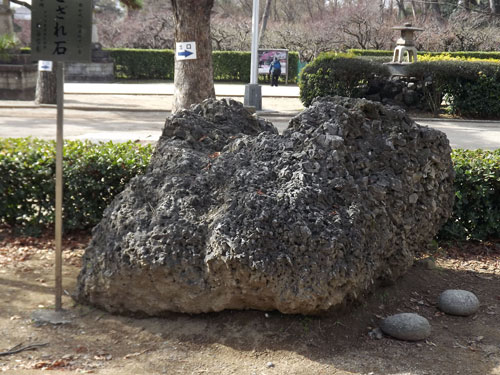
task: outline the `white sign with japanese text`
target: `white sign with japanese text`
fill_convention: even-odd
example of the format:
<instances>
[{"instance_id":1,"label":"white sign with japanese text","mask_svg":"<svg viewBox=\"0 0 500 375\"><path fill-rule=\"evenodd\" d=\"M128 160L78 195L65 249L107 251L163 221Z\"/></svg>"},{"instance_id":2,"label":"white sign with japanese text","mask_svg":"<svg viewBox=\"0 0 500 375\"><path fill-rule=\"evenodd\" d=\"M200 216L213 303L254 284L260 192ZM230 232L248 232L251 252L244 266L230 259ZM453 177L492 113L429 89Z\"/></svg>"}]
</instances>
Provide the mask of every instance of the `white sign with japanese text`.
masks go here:
<instances>
[{"instance_id":1,"label":"white sign with japanese text","mask_svg":"<svg viewBox=\"0 0 500 375\"><path fill-rule=\"evenodd\" d=\"M92 0L32 0L31 41L32 41L31 54L34 60L91 62L92 7Z\"/></svg>"},{"instance_id":2,"label":"white sign with japanese text","mask_svg":"<svg viewBox=\"0 0 500 375\"><path fill-rule=\"evenodd\" d=\"M192 41L194 42L182 42L176 43L176 51L175 55L177 60L184 60L197 59L196 50L196 42Z\"/></svg>"}]
</instances>

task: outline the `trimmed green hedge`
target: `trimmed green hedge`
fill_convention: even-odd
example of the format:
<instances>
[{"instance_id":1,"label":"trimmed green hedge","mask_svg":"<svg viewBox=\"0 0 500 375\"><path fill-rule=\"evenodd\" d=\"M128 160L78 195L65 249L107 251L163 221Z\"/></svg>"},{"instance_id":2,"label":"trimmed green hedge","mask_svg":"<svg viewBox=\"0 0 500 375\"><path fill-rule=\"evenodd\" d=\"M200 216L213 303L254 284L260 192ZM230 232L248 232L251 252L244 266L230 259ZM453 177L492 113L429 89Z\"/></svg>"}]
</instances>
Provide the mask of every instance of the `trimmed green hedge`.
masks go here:
<instances>
[{"instance_id":1,"label":"trimmed green hedge","mask_svg":"<svg viewBox=\"0 0 500 375\"><path fill-rule=\"evenodd\" d=\"M483 59L500 59L500 52L471 51L442 52L436 52L418 51L418 55L422 55L427 54L433 56L437 56L445 54L454 57L476 58ZM392 56L394 51L386 50L371 50L353 49L349 49L347 53L357 56Z\"/></svg>"},{"instance_id":2,"label":"trimmed green hedge","mask_svg":"<svg viewBox=\"0 0 500 375\"><path fill-rule=\"evenodd\" d=\"M174 77L174 54L173 50L158 50L136 49L111 48L106 50L110 52L111 56L115 62L115 77L121 79L140 80L149 79L165 79L172 80ZM248 83L250 79L250 75L251 53L239 51L215 51L211 54L213 59L214 81L236 81ZM299 57L297 52L289 52L289 64L288 68L289 82L297 82ZM267 81L267 76L260 76L258 80Z\"/></svg>"},{"instance_id":3,"label":"trimmed green hedge","mask_svg":"<svg viewBox=\"0 0 500 375\"><path fill-rule=\"evenodd\" d=\"M299 75L299 71L300 61L298 52L290 51L289 52L289 68L288 66L289 82L291 82L298 83Z\"/></svg>"},{"instance_id":4,"label":"trimmed green hedge","mask_svg":"<svg viewBox=\"0 0 500 375\"><path fill-rule=\"evenodd\" d=\"M393 51L387 50L381 50L365 49L367 50L361 49L349 49L348 48L347 53L356 56L391 56L393 55Z\"/></svg>"},{"instance_id":5,"label":"trimmed green hedge","mask_svg":"<svg viewBox=\"0 0 500 375\"><path fill-rule=\"evenodd\" d=\"M439 238L444 239L458 239L462 240L469 239L479 240L494 239L500 239L500 148L495 151L473 150L463 150L457 149L452 152L452 157L456 174L455 183L456 197L452 216L440 231Z\"/></svg>"},{"instance_id":6,"label":"trimmed green hedge","mask_svg":"<svg viewBox=\"0 0 500 375\"><path fill-rule=\"evenodd\" d=\"M115 78L119 79L138 80L174 80L174 51L167 49L160 50L146 49L110 48L105 48L110 54L115 64ZM242 51L213 51L212 56L213 60L214 78L215 81L235 81L249 83L250 77L251 53ZM289 51L288 82L293 83L297 83L298 79L299 63L299 52ZM259 81L264 82L270 81L266 75L259 75ZM29 47L24 47L21 52L29 54L31 51Z\"/></svg>"},{"instance_id":7,"label":"trimmed green hedge","mask_svg":"<svg viewBox=\"0 0 500 375\"><path fill-rule=\"evenodd\" d=\"M126 48L111 48L105 50L110 52L115 64L115 77L123 79L163 79L172 80L174 77L174 52L170 50L124 49Z\"/></svg>"},{"instance_id":8,"label":"trimmed green hedge","mask_svg":"<svg viewBox=\"0 0 500 375\"><path fill-rule=\"evenodd\" d=\"M447 111L452 114L474 118L500 118L500 63L493 62L438 60L440 61L420 61L406 66L409 76L418 78L424 84L424 107L430 108L434 113L438 113L444 98L447 104ZM353 97L360 97L363 93L362 88L371 80L389 77L387 67L380 62L347 54L325 53L306 66L302 73L299 85L301 99L305 106L309 106L315 97L337 95Z\"/></svg>"},{"instance_id":9,"label":"trimmed green hedge","mask_svg":"<svg viewBox=\"0 0 500 375\"><path fill-rule=\"evenodd\" d=\"M152 146L141 146L131 142L115 144L111 142L94 144L88 141L65 141L64 153L64 229L81 229L91 227L98 223L104 210L116 194L120 192L131 178L144 171L149 162L152 151ZM0 214L0 222L22 228L27 232L36 232L54 222L54 206L55 142L29 138L0 139Z\"/></svg>"},{"instance_id":10,"label":"trimmed green hedge","mask_svg":"<svg viewBox=\"0 0 500 375\"><path fill-rule=\"evenodd\" d=\"M299 84L300 90L300 97L305 106L309 106L315 97L322 96L332 96L337 95L351 97L358 97L361 93L360 86L368 81L377 77L389 77L389 72L384 65L367 60L354 57L353 55L329 52L321 54L302 70Z\"/></svg>"},{"instance_id":11,"label":"trimmed green hedge","mask_svg":"<svg viewBox=\"0 0 500 375\"><path fill-rule=\"evenodd\" d=\"M219 81L238 81L249 82L250 78L250 55L248 52L230 51L214 51L212 55L213 60L214 80Z\"/></svg>"},{"instance_id":12,"label":"trimmed green hedge","mask_svg":"<svg viewBox=\"0 0 500 375\"><path fill-rule=\"evenodd\" d=\"M432 101L431 106L438 109L444 97L448 105L448 113L474 118L500 118L500 64L484 62L456 61L425 61L408 65L408 71L411 76L424 80L432 79L432 85L428 86L428 98Z\"/></svg>"},{"instance_id":13,"label":"trimmed green hedge","mask_svg":"<svg viewBox=\"0 0 500 375\"><path fill-rule=\"evenodd\" d=\"M119 144L107 143L94 144L89 142L75 141L66 141L65 146L64 173L64 225L66 230L89 228L98 223L102 216L104 210L132 177L145 171L153 150L152 146L141 146L131 142ZM55 145L53 141L46 141L30 138L0 139L0 223L6 223L29 233L37 233L54 222L54 201ZM500 149L495 151L472 150L453 150L452 157L456 174L455 182L456 198L452 217L443 227L438 235L440 239L473 240L500 239Z\"/></svg>"}]
</instances>

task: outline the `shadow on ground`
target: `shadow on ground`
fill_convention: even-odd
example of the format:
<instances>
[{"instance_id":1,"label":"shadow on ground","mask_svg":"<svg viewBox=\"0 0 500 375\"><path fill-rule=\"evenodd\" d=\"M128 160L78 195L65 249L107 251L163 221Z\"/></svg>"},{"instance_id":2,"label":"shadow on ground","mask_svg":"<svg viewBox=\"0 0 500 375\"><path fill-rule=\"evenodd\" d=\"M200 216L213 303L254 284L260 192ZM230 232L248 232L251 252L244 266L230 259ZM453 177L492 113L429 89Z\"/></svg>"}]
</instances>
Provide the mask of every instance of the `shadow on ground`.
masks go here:
<instances>
[{"instance_id":1,"label":"shadow on ground","mask_svg":"<svg viewBox=\"0 0 500 375\"><path fill-rule=\"evenodd\" d=\"M470 267L472 263L462 259L443 256L437 260L437 267L429 269L425 263L417 263L397 284L378 288L348 309L333 311L319 317L284 315L277 312L234 311L197 315L169 314L165 317L142 319L112 315L89 306L75 305L69 297L64 296L63 305L75 315L71 324L60 326L35 326L30 321L30 314L40 306L50 307L52 287L51 251L33 246L33 253L22 262L12 263L5 262L13 248L0 246L0 350L4 350L22 342L49 342L47 346L36 351L0 358L0 368L15 370L43 368L54 362L62 372L89 371L100 374L246 374L250 375L299 374L447 375L451 374L484 375L500 375L500 265L497 257L496 263L475 263L476 270ZM372 339L369 334L382 318L398 312L417 312L429 320L434 331L426 342L405 342L388 338ZM442 314L435 306L436 299L444 289L469 289L481 300L480 310L471 317L455 317ZM65 252L65 289L73 290L83 245Z\"/></svg>"}]
</instances>

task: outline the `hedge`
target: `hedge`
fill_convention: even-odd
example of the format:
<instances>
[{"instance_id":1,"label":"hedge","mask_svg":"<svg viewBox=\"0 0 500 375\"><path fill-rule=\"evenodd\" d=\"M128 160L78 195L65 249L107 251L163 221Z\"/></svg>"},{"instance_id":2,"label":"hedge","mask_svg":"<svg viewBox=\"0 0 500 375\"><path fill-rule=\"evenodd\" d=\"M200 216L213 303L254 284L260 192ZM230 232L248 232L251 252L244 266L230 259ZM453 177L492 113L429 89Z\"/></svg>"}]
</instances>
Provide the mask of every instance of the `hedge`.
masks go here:
<instances>
[{"instance_id":1,"label":"hedge","mask_svg":"<svg viewBox=\"0 0 500 375\"><path fill-rule=\"evenodd\" d=\"M452 152L452 157L456 174L455 183L456 197L452 216L440 231L439 238L444 239L472 239L477 240L500 239L500 148L495 151L473 150L463 150L457 149Z\"/></svg>"},{"instance_id":2,"label":"hedge","mask_svg":"<svg viewBox=\"0 0 500 375\"><path fill-rule=\"evenodd\" d=\"M447 104L447 111L451 114L475 118L500 118L500 60L482 61L470 61L457 58L456 60L419 61L415 63L407 65L408 76L415 77L424 83L426 107L431 108L436 114L445 98ZM314 98L320 96L338 95L354 97L360 97L363 93L363 88L370 80L387 78L389 74L385 66L379 61L374 61L348 54L324 53L306 67L301 74L300 87L300 97L305 106L309 106Z\"/></svg>"},{"instance_id":3,"label":"hedge","mask_svg":"<svg viewBox=\"0 0 500 375\"><path fill-rule=\"evenodd\" d=\"M426 86L429 90L428 97L435 103L431 104L435 107L440 106L443 98L447 101L449 113L471 118L500 118L500 64L496 63L461 61L423 61L408 65L408 73L412 76L424 81L432 80L432 85Z\"/></svg>"},{"instance_id":4,"label":"hedge","mask_svg":"<svg viewBox=\"0 0 500 375\"><path fill-rule=\"evenodd\" d=\"M480 62L495 63L500 64L500 59L494 58L482 58L467 56L454 56L449 53L443 53L438 55L426 54L421 54L418 60L419 62L428 61L459 61L476 62Z\"/></svg>"},{"instance_id":5,"label":"hedge","mask_svg":"<svg viewBox=\"0 0 500 375\"><path fill-rule=\"evenodd\" d=\"M66 230L88 228L94 226L101 218L104 210L132 177L145 171L153 150L151 146L141 146L130 142L121 144L105 143L94 144L89 142L75 141L66 141L65 146L64 173L64 225ZM30 138L0 139L0 221L30 233L39 232L53 223L55 152L55 145L53 141L46 141ZM456 197L452 216L438 234L438 239L472 240L500 239L500 149L495 151L472 150L454 150L451 155L456 173L455 183Z\"/></svg>"},{"instance_id":6,"label":"hedge","mask_svg":"<svg viewBox=\"0 0 500 375\"><path fill-rule=\"evenodd\" d=\"M94 144L88 141L65 141L64 153L64 225L67 230L92 227L101 219L103 211L116 194L120 192L131 178L144 171L149 161L152 150L152 146L141 146L131 142L116 144L111 142ZM0 139L0 202L0 223L9 224L30 233L35 233L54 222L54 204L55 142L29 138L11 138L9 139Z\"/></svg>"},{"instance_id":7,"label":"hedge","mask_svg":"<svg viewBox=\"0 0 500 375\"><path fill-rule=\"evenodd\" d=\"M300 98L305 106L309 106L315 97L322 96L332 96L336 95L352 97L357 97L361 95L362 91L360 88L361 84L377 77L389 77L389 72L384 65L363 59L357 58L354 55L330 52L321 54L304 68L301 73L299 84L300 90Z\"/></svg>"},{"instance_id":8,"label":"hedge","mask_svg":"<svg viewBox=\"0 0 500 375\"><path fill-rule=\"evenodd\" d=\"M214 75L214 80L219 81L240 81L249 82L250 78L250 55L248 52L230 51L214 51L212 55Z\"/></svg>"},{"instance_id":9,"label":"hedge","mask_svg":"<svg viewBox=\"0 0 500 375\"><path fill-rule=\"evenodd\" d=\"M159 50L137 49L113 48L108 48L107 50L113 59L115 64L115 77L125 79L161 79L172 80L174 77L174 54L173 50Z\"/></svg>"},{"instance_id":10,"label":"hedge","mask_svg":"<svg viewBox=\"0 0 500 375\"><path fill-rule=\"evenodd\" d=\"M174 77L174 54L173 50L158 50L136 49L110 48L105 51L109 51L115 62L115 77L121 79L140 80L147 79L165 79L172 80ZM239 51L213 51L212 55L213 61L214 81L236 81L248 83L250 79L250 75L251 53ZM289 52L289 64L288 68L289 82L297 82L299 58L297 52ZM260 75L259 80L266 81L268 77Z\"/></svg>"},{"instance_id":11,"label":"hedge","mask_svg":"<svg viewBox=\"0 0 500 375\"><path fill-rule=\"evenodd\" d=\"M418 55L425 55L425 54L433 56L448 55L454 57L472 58L483 59L500 59L500 52L471 51L440 52L418 51ZM350 54L357 56L392 56L394 51L388 50L371 50L353 49L349 49L347 52Z\"/></svg>"}]
</instances>

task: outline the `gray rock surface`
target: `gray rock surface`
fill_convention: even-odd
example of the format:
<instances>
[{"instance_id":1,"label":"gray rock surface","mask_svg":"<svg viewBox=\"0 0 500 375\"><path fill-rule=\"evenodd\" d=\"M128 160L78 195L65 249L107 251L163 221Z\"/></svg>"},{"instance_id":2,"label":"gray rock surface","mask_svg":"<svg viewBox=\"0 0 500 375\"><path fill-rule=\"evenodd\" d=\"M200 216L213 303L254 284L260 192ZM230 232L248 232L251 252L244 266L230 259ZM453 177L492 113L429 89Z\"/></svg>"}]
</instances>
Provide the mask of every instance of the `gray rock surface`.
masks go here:
<instances>
[{"instance_id":1,"label":"gray rock surface","mask_svg":"<svg viewBox=\"0 0 500 375\"><path fill-rule=\"evenodd\" d=\"M386 334L397 339L409 341L416 341L423 340L429 337L431 333L431 327L427 319L415 313L400 313L387 317L381 322L380 329Z\"/></svg>"},{"instance_id":2,"label":"gray rock surface","mask_svg":"<svg viewBox=\"0 0 500 375\"><path fill-rule=\"evenodd\" d=\"M474 314L479 308L480 304L478 299L474 293L464 290L447 290L442 292L438 298L438 308L442 311L447 314L462 316L468 316Z\"/></svg>"},{"instance_id":3,"label":"gray rock surface","mask_svg":"<svg viewBox=\"0 0 500 375\"><path fill-rule=\"evenodd\" d=\"M47 310L36 310L31 314L31 318L35 325L40 326L38 325L43 325L48 324L57 325L70 324L74 316L70 312L66 311Z\"/></svg>"},{"instance_id":4,"label":"gray rock surface","mask_svg":"<svg viewBox=\"0 0 500 375\"><path fill-rule=\"evenodd\" d=\"M292 120L282 135L269 123L250 115L241 104L231 100L210 100L169 117L146 174L135 178L107 209L101 222L94 230L92 241L86 251L75 294L77 301L92 304L113 312L158 315L168 311L196 313L234 309L278 310L284 313L316 314L357 297L379 279L394 280L412 264L415 251L424 247L451 213L453 201L453 172L448 141L444 133L414 124L402 110L363 100L336 97L320 99Z\"/></svg>"}]
</instances>

